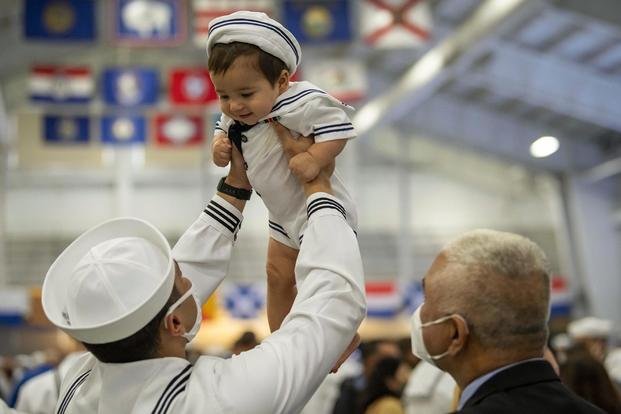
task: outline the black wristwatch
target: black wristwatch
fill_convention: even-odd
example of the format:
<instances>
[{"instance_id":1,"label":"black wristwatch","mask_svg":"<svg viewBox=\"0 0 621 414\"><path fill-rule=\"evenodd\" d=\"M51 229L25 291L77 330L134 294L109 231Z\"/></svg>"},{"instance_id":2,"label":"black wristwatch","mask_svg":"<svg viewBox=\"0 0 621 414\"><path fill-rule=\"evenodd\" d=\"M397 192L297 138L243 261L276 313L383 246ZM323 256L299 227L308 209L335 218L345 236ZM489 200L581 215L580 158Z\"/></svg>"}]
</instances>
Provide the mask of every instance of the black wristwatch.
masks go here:
<instances>
[{"instance_id":1,"label":"black wristwatch","mask_svg":"<svg viewBox=\"0 0 621 414\"><path fill-rule=\"evenodd\" d=\"M217 191L228 195L241 200L249 200L251 197L252 189L245 189L234 187L226 183L225 182L226 177L222 177L219 182L217 187Z\"/></svg>"}]
</instances>

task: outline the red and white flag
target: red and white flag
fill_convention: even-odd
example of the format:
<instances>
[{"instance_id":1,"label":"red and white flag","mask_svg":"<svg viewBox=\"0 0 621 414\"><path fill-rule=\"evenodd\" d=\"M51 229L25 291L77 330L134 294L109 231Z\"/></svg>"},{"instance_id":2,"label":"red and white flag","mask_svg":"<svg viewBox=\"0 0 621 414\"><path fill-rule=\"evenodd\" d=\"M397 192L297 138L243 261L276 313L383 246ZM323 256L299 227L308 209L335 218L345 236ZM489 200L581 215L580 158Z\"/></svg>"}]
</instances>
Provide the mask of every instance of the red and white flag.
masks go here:
<instances>
[{"instance_id":1,"label":"red and white flag","mask_svg":"<svg viewBox=\"0 0 621 414\"><path fill-rule=\"evenodd\" d=\"M184 147L198 145L205 141L203 117L197 115L177 114L167 114L161 113L156 115L154 119L155 127L155 143L157 146L176 147Z\"/></svg>"},{"instance_id":2,"label":"red and white flag","mask_svg":"<svg viewBox=\"0 0 621 414\"><path fill-rule=\"evenodd\" d=\"M207 70L199 68L176 68L171 70L169 77L170 101L175 104L186 105L197 105L206 104L217 100L217 95Z\"/></svg>"},{"instance_id":3,"label":"red and white flag","mask_svg":"<svg viewBox=\"0 0 621 414\"><path fill-rule=\"evenodd\" d=\"M353 59L340 59L327 59L315 60L310 62L304 66L305 74L305 79L315 84L336 98L346 103L353 103L365 97L368 83L366 76L366 69L362 63Z\"/></svg>"},{"instance_id":4,"label":"red and white flag","mask_svg":"<svg viewBox=\"0 0 621 414\"><path fill-rule=\"evenodd\" d=\"M89 102L93 98L95 88L93 76L90 68L81 66L45 65L37 65L32 67L29 80L29 92L31 100L36 102L66 104Z\"/></svg>"},{"instance_id":5,"label":"red and white flag","mask_svg":"<svg viewBox=\"0 0 621 414\"><path fill-rule=\"evenodd\" d=\"M208 35L209 22L214 18L242 10L263 12L273 17L274 5L273 0L193 0L194 24L194 29L195 33L194 38L195 44L201 48L205 48Z\"/></svg>"},{"instance_id":6,"label":"red and white flag","mask_svg":"<svg viewBox=\"0 0 621 414\"><path fill-rule=\"evenodd\" d=\"M568 283L568 281L564 276L554 275L551 278L551 295L550 299L551 315L553 317L566 316L570 316L573 302L573 295Z\"/></svg>"},{"instance_id":7,"label":"red and white flag","mask_svg":"<svg viewBox=\"0 0 621 414\"><path fill-rule=\"evenodd\" d=\"M395 48L418 47L429 39L432 22L431 12L428 3L424 0L362 0L362 7L361 32L365 43L378 48Z\"/></svg>"},{"instance_id":8,"label":"red and white flag","mask_svg":"<svg viewBox=\"0 0 621 414\"><path fill-rule=\"evenodd\" d=\"M367 316L374 318L394 318L402 309L404 304L404 300L403 296L399 290L399 285L393 281L366 281L365 287L367 298Z\"/></svg>"}]
</instances>

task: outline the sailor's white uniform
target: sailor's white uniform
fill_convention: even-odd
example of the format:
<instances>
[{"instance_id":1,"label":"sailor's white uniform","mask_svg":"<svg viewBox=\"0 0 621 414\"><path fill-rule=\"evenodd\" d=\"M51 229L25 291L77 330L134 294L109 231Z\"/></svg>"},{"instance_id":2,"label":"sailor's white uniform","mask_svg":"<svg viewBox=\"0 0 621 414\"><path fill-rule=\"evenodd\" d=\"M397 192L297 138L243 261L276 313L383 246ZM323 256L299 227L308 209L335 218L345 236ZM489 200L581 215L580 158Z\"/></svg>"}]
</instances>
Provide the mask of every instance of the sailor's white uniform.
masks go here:
<instances>
[{"instance_id":1,"label":"sailor's white uniform","mask_svg":"<svg viewBox=\"0 0 621 414\"><path fill-rule=\"evenodd\" d=\"M283 151L276 133L266 120L276 119L287 128L304 136L314 135L315 142L321 142L340 139L350 139L355 137L355 131L347 112L352 112L353 108L344 104L309 82L291 82L289 89L279 96L270 114L249 130L242 134L242 152L248 167L247 173L250 183L263 200L269 212L270 237L292 248L299 249L306 221L305 198L301 187L288 167L288 161ZM347 220L353 229L357 232L357 215L354 203L336 169L331 179L334 195L340 199L345 209ZM223 114L216 128L216 133L227 133L234 120Z\"/></svg>"},{"instance_id":2,"label":"sailor's white uniform","mask_svg":"<svg viewBox=\"0 0 621 414\"><path fill-rule=\"evenodd\" d=\"M279 330L268 337L257 348L228 359L202 356L193 366L184 359L172 357L151 359L121 364L100 363L90 353L79 359L64 378L56 412L61 414L116 413L250 413L254 414L295 413L300 411L354 335L365 314L362 263L355 235L340 211L338 199L323 193L316 193L307 200L309 215L305 237L296 265L298 293L292 308ZM234 240L242 220L242 213L217 195L181 238L173 250L173 255L185 276L191 279L198 295L203 301L215 290L227 272ZM320 204L326 199L334 208Z\"/></svg>"}]
</instances>

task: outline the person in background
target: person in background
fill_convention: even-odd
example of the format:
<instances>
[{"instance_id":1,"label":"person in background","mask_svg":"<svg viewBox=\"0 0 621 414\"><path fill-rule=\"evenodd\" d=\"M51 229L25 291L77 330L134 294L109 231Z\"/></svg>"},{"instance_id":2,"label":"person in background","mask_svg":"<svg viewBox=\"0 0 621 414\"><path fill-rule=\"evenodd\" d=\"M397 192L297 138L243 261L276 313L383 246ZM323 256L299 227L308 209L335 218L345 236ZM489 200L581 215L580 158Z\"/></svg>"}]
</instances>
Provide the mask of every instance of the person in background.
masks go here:
<instances>
[{"instance_id":1,"label":"person in background","mask_svg":"<svg viewBox=\"0 0 621 414\"><path fill-rule=\"evenodd\" d=\"M332 411L333 414L350 414L356 412L360 394L366 386L369 378L379 360L385 357L391 356L397 358L402 358L401 352L398 346L394 341L386 339L379 339L361 343L360 348L362 356L362 370L359 374L346 379L341 383L338 397Z\"/></svg>"},{"instance_id":2,"label":"person in background","mask_svg":"<svg viewBox=\"0 0 621 414\"><path fill-rule=\"evenodd\" d=\"M607 413L612 414L621 414L621 399L618 391L612 382L606 370L601 361L594 357L591 352L582 344L578 344L570 349L567 353L567 359L560 367L560 373L561 379L564 384L578 395L602 409Z\"/></svg>"},{"instance_id":3,"label":"person in background","mask_svg":"<svg viewBox=\"0 0 621 414\"><path fill-rule=\"evenodd\" d=\"M421 413L430 414L444 414L454 409L453 405L455 392L457 386L453 378L447 373L441 370L435 366L424 361L420 361L412 371L410 375L402 396L402 399L406 414L417 414Z\"/></svg>"},{"instance_id":4,"label":"person in background","mask_svg":"<svg viewBox=\"0 0 621 414\"><path fill-rule=\"evenodd\" d=\"M248 351L256 347L260 343L257 339L255 333L251 331L244 331L241 335L234 343L231 351L233 355L238 355L243 352Z\"/></svg>"},{"instance_id":5,"label":"person in background","mask_svg":"<svg viewBox=\"0 0 621 414\"><path fill-rule=\"evenodd\" d=\"M414 369L421 360L412 353L411 338L409 337L401 338L396 342L400 349L402 357L405 363L409 365L410 369Z\"/></svg>"},{"instance_id":6,"label":"person in background","mask_svg":"<svg viewBox=\"0 0 621 414\"><path fill-rule=\"evenodd\" d=\"M605 366L611 378L615 384L618 390L621 392L621 348L615 348L609 352L605 362Z\"/></svg>"},{"instance_id":7,"label":"person in background","mask_svg":"<svg viewBox=\"0 0 621 414\"><path fill-rule=\"evenodd\" d=\"M76 351L68 355L56 366L51 369L31 378L22 385L17 396L15 407L17 410L33 414L53 414L59 398L61 381L71 366L76 360L85 353L82 351Z\"/></svg>"},{"instance_id":8,"label":"person in background","mask_svg":"<svg viewBox=\"0 0 621 414\"><path fill-rule=\"evenodd\" d=\"M612 321L604 319L589 316L575 320L569 323L567 327L567 332L574 344L581 344L599 361L604 362L608 352L608 345L612 330L613 325Z\"/></svg>"},{"instance_id":9,"label":"person in background","mask_svg":"<svg viewBox=\"0 0 621 414\"><path fill-rule=\"evenodd\" d=\"M458 405L459 413L488 413L521 414L532 412L589 414L598 414L604 412L573 393L563 385L551 364L543 358L548 335L547 323L550 299L550 280L547 260L544 253L535 243L519 235L489 230L475 230L467 233L447 245L435 259L423 280L425 302L418 307L411 318L413 351L418 357L450 374L461 389Z\"/></svg>"},{"instance_id":10,"label":"person in background","mask_svg":"<svg viewBox=\"0 0 621 414\"><path fill-rule=\"evenodd\" d=\"M361 414L404 414L404 410L401 402L401 395L411 370L408 364L400 358L391 357L387 357L379 360L369 378L366 386L359 397L359 408L358 412Z\"/></svg>"}]
</instances>

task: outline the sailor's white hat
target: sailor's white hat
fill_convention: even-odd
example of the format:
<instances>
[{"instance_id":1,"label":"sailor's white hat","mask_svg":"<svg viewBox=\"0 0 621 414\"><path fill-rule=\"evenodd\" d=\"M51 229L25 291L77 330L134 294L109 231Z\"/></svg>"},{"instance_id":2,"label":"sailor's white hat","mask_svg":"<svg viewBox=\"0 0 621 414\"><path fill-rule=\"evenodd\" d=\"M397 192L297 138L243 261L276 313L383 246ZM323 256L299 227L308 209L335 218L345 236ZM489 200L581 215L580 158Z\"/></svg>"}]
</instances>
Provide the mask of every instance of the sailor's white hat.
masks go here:
<instances>
[{"instance_id":1,"label":"sailor's white hat","mask_svg":"<svg viewBox=\"0 0 621 414\"><path fill-rule=\"evenodd\" d=\"M302 52L299 43L292 33L278 22L268 17L264 12L239 11L212 20L209 25L208 36L206 50L209 56L214 45L220 43L242 42L254 45L283 61L289 70L291 75L296 71L301 59Z\"/></svg>"},{"instance_id":2,"label":"sailor's white hat","mask_svg":"<svg viewBox=\"0 0 621 414\"><path fill-rule=\"evenodd\" d=\"M161 232L148 222L135 218L117 218L105 222L85 232L66 248L50 267L45 278L42 291L43 310L52 323L79 341L92 344L111 343L130 336L145 326L166 304L173 289L175 269L169 243Z\"/></svg>"},{"instance_id":3,"label":"sailor's white hat","mask_svg":"<svg viewBox=\"0 0 621 414\"><path fill-rule=\"evenodd\" d=\"M613 325L612 321L589 316L575 320L569 323L567 329L568 334L574 339L587 338L607 338L612 332Z\"/></svg>"}]
</instances>

